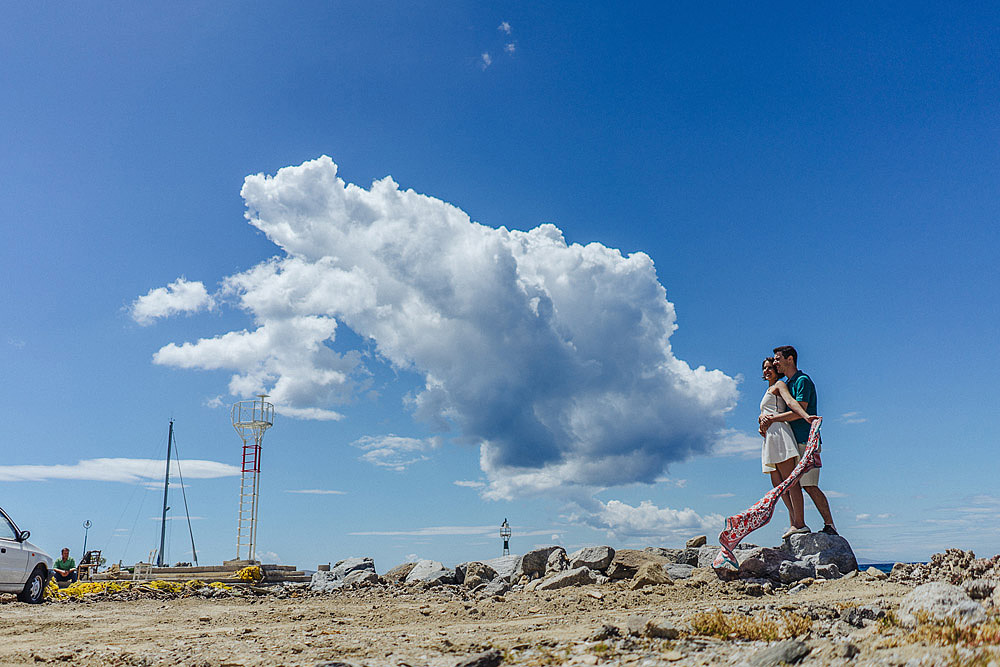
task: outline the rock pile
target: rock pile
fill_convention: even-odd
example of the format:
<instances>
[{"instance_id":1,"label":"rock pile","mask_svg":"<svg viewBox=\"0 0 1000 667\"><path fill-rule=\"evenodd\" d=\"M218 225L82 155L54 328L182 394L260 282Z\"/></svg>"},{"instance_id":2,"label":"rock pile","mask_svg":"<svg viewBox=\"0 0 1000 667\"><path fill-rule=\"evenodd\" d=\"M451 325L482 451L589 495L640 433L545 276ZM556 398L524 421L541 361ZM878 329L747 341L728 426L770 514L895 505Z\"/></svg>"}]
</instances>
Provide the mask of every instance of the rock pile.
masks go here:
<instances>
[{"instance_id":1,"label":"rock pile","mask_svg":"<svg viewBox=\"0 0 1000 667\"><path fill-rule=\"evenodd\" d=\"M648 547L643 550L626 549L616 550L609 546L591 546L569 553L562 547L555 545L538 548L522 555L462 563L451 569L438 561L424 560L400 565L379 576L370 558L351 558L340 561L328 571L315 572L310 585L312 591L323 592L374 585L460 586L481 597L501 596L511 590L548 591L574 586L623 582L630 588L671 585L676 580L689 579L701 567L701 576L712 576L710 567L719 547L706 545L705 535L689 539L685 548ZM816 533L808 535L794 535L777 548L763 548L752 544L740 545L736 552L741 567L727 578L748 580L762 594L779 586L817 579L835 579L857 569L857 562L849 544L843 537Z\"/></svg>"},{"instance_id":2,"label":"rock pile","mask_svg":"<svg viewBox=\"0 0 1000 667\"><path fill-rule=\"evenodd\" d=\"M951 548L942 553L933 554L928 563L896 563L889 576L890 580L910 584L922 584L932 582L944 582L961 588L970 599L982 601L985 605L1000 608L1000 554L989 558L976 558L974 552Z\"/></svg>"}]
</instances>

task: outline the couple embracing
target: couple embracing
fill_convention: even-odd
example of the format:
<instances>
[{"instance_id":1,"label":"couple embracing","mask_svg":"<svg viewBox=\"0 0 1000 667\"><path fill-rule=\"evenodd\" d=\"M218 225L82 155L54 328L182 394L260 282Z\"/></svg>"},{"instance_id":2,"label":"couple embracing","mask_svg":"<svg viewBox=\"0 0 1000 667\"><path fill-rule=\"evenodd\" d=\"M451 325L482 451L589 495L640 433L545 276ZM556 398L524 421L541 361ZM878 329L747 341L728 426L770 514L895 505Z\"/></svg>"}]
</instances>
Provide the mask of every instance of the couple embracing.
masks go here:
<instances>
[{"instance_id":1,"label":"couple embracing","mask_svg":"<svg viewBox=\"0 0 1000 667\"><path fill-rule=\"evenodd\" d=\"M805 452L811 425L817 419L817 394L813 380L797 368L797 352L791 345L773 348L774 356L766 358L762 365L763 378L770 384L760 403L759 432L764 438L761 457L763 474L770 474L772 486L777 487L790 475ZM803 488L807 492L825 522L821 532L837 536L828 500L818 485L820 468L816 466L803 474L799 480L788 487L782 498L789 511L790 526L782 537L811 532L804 520Z\"/></svg>"}]
</instances>

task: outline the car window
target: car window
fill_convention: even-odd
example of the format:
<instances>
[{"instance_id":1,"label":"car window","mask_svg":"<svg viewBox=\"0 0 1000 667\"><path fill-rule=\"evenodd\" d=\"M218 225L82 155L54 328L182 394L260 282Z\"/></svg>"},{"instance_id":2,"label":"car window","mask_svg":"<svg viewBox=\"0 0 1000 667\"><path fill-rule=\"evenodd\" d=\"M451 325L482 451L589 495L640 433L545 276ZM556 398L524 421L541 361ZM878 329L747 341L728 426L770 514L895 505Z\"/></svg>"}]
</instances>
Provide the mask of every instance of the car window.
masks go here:
<instances>
[{"instance_id":1,"label":"car window","mask_svg":"<svg viewBox=\"0 0 1000 667\"><path fill-rule=\"evenodd\" d=\"M14 528L6 518L0 513L0 539L16 540L16 534Z\"/></svg>"}]
</instances>

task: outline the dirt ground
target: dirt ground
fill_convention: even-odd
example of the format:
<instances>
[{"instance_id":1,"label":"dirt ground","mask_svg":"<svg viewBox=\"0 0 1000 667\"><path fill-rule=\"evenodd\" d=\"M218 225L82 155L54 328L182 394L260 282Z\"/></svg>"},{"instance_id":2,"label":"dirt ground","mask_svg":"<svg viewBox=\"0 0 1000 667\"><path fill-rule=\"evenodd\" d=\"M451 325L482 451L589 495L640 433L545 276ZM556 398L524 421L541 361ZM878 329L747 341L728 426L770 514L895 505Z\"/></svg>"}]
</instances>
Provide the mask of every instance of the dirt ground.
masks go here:
<instances>
[{"instance_id":1,"label":"dirt ground","mask_svg":"<svg viewBox=\"0 0 1000 667\"><path fill-rule=\"evenodd\" d=\"M852 652L851 664L964 664L984 656L983 650L943 648L910 642L902 630L888 633L874 621L857 628L838 619L841 609L857 605L875 605L889 612L911 588L900 584L859 575L850 579L816 583L794 596L782 591L752 598L739 582L723 583L705 578L631 591L622 583L538 592L512 592L501 598L476 599L457 586L425 590L398 586L281 598L273 596L222 599L193 597L171 599L54 601L29 606L6 598L0 606L0 664L149 665L235 666L250 665L321 665L338 662L359 666L452 667L467 657L493 647L501 650L506 664L541 665L687 665L738 664L752 659L768 643L705 637L688 632L691 615L716 609L737 614L764 612L777 617L785 610L816 618L809 633L800 637L811 649L801 664L845 664ZM625 629L630 615L659 617L682 631L678 639L617 638L594 640L595 632L607 623Z\"/></svg>"}]
</instances>

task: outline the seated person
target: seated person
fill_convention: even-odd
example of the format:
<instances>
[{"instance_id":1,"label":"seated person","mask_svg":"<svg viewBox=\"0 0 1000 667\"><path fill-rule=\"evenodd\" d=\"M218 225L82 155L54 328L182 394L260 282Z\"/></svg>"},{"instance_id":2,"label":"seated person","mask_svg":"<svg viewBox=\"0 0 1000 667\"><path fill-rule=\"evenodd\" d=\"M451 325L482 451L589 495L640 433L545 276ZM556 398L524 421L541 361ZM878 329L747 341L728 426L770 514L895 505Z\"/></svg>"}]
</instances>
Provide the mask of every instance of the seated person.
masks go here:
<instances>
[{"instance_id":1,"label":"seated person","mask_svg":"<svg viewBox=\"0 0 1000 667\"><path fill-rule=\"evenodd\" d=\"M61 559L54 561L53 568L54 580L57 582L76 582L78 578L77 570L75 560L69 556L70 550L67 548L63 548L61 554Z\"/></svg>"}]
</instances>

